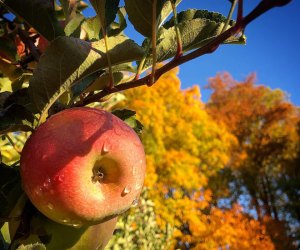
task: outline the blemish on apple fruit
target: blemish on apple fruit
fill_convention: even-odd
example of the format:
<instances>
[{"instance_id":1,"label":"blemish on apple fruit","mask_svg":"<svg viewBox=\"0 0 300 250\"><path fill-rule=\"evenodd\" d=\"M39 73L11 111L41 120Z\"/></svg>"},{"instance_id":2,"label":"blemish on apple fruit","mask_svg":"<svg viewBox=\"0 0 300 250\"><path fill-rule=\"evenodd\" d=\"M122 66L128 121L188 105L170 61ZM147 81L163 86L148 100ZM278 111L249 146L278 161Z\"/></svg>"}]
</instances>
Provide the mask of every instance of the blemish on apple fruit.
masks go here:
<instances>
[{"instance_id":1,"label":"blemish on apple fruit","mask_svg":"<svg viewBox=\"0 0 300 250\"><path fill-rule=\"evenodd\" d=\"M43 187L47 189L48 188L50 187L51 183L51 181L49 177L48 177L44 183L43 182Z\"/></svg>"},{"instance_id":2,"label":"blemish on apple fruit","mask_svg":"<svg viewBox=\"0 0 300 250\"><path fill-rule=\"evenodd\" d=\"M126 186L122 192L121 196L124 196L130 193L131 192L131 188L128 186Z\"/></svg>"}]
</instances>

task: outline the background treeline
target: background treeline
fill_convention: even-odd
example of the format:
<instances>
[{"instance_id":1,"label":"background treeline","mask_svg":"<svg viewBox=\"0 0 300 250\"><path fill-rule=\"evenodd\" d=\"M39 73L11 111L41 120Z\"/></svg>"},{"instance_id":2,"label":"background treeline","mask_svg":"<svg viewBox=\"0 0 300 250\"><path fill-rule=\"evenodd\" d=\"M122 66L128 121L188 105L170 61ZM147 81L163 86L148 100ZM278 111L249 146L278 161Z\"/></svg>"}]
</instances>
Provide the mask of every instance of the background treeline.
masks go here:
<instances>
[{"instance_id":1,"label":"background treeline","mask_svg":"<svg viewBox=\"0 0 300 250\"><path fill-rule=\"evenodd\" d=\"M144 193L138 206L120 219L115 235L110 245L109 249L227 249L295 249L299 248L300 196L300 173L299 169L300 135L300 123L299 108L289 102L285 93L279 89L273 90L265 86L256 85L255 75L251 75L242 82L235 81L227 72L210 79L208 86L212 91L210 99L206 104L201 101L200 89L196 86L185 90L180 90L180 82L174 70L162 76L159 82L150 88L146 87L137 88L125 92L125 99L113 108L127 108L136 110L138 118L144 126L142 138L147 154L147 173Z\"/></svg>"}]
</instances>

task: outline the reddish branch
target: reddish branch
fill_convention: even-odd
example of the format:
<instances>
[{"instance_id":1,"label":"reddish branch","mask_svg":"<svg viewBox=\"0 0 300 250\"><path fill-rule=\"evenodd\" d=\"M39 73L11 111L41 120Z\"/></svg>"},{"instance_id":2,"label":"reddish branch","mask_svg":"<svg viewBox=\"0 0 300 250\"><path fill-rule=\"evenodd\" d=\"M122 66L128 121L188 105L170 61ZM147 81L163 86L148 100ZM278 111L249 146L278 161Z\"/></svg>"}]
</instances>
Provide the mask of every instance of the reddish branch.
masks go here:
<instances>
[{"instance_id":1,"label":"reddish branch","mask_svg":"<svg viewBox=\"0 0 300 250\"><path fill-rule=\"evenodd\" d=\"M175 58L160 68L155 71L154 81L156 82L163 74L176 67L186 62L206 54L214 52L220 45L230 37L242 31L249 23L269 10L275 7L279 7L288 4L292 0L262 0L247 16L243 17L243 11L242 0L239 0L238 12L238 16L236 24L229 29L219 35L204 46L189 53ZM151 74L139 79L138 79L116 86L112 89L105 89L95 95L89 96L79 103L77 103L73 106L84 106L91 103L99 101L104 97L113 93L119 92L128 89L150 84L152 75Z\"/></svg>"}]
</instances>

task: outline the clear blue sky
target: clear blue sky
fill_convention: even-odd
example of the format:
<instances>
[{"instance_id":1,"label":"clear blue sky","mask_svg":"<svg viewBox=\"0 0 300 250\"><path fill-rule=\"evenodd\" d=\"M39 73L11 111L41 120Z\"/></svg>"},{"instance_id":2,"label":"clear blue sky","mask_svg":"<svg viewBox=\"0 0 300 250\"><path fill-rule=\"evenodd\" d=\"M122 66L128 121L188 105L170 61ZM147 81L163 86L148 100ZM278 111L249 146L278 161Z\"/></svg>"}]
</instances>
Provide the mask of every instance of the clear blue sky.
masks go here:
<instances>
[{"instance_id":1,"label":"clear blue sky","mask_svg":"<svg viewBox=\"0 0 300 250\"><path fill-rule=\"evenodd\" d=\"M300 105L300 64L300 32L299 24L300 14L300 0L293 0L290 4L281 8L276 8L271 10L250 24L246 29L247 45L223 45L214 53L200 57L180 66L180 72L179 76L182 82L182 89L196 84L200 86L202 94L203 101L207 101L210 93L209 90L203 89L209 78L214 76L219 72L229 71L234 78L239 81L243 80L248 75L254 71L257 75L258 83L266 85L272 88L279 88L288 93L291 101L296 105ZM204 9L221 13L226 16L230 7L229 1L225 0L183 0L178 7L178 12L189 8ZM128 28L125 33L132 38L142 41L142 37L137 34L128 22ZM245 0L244 5L246 13L252 9L260 0ZM91 15L90 10L85 13Z\"/></svg>"}]
</instances>

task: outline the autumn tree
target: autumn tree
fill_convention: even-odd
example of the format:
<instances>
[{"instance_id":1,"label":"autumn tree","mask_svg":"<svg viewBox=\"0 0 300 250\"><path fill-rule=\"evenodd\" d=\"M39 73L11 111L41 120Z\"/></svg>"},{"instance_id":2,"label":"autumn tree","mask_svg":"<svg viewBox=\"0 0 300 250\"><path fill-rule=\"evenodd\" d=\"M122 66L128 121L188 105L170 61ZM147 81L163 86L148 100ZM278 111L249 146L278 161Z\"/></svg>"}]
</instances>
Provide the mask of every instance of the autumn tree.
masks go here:
<instances>
[{"instance_id":1,"label":"autumn tree","mask_svg":"<svg viewBox=\"0 0 300 250\"><path fill-rule=\"evenodd\" d=\"M295 189L295 184L299 178L299 171L296 164L297 152L299 152L299 133L296 128L299 121L299 110L290 102L281 90L272 90L267 87L255 84L255 75L250 75L244 82L236 82L228 73L218 75L210 80L208 87L213 91L210 99L206 106L207 112L218 122L226 125L229 131L236 136L238 143L236 148L233 152L231 162L227 171L227 187L232 186L230 196L234 202L244 195L250 195L251 203L248 209L254 206L258 219L263 221L266 217L273 226L284 227L284 221L290 221L290 216L297 220L297 210L299 206L296 201L297 197L294 193ZM281 238L278 242L278 249L290 249L289 240ZM225 171L221 174L221 178L226 176ZM274 231L274 242L276 237Z\"/></svg>"}]
</instances>

